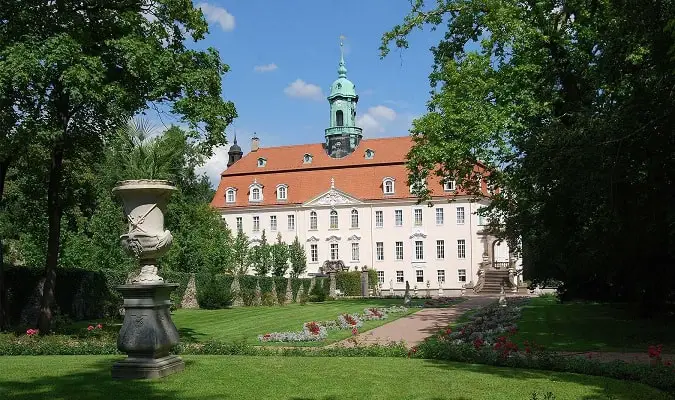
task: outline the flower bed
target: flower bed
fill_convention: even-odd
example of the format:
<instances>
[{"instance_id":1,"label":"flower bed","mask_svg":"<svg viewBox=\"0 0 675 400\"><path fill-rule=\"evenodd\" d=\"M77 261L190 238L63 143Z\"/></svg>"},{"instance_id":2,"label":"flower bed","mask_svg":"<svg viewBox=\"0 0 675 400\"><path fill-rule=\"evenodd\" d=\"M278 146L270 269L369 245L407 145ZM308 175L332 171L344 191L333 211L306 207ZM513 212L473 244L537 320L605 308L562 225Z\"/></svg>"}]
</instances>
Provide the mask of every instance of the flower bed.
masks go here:
<instances>
[{"instance_id":1,"label":"flower bed","mask_svg":"<svg viewBox=\"0 0 675 400\"><path fill-rule=\"evenodd\" d=\"M407 312L408 308L400 306L393 306L381 308L365 308L363 314L340 314L336 320L304 323L303 332L273 332L258 336L258 340L262 342L285 342L308 341L315 341L325 339L329 330L351 330L353 335L358 335L358 328L363 327L363 321L387 319L387 314L402 313ZM318 332L315 326L319 327Z\"/></svg>"},{"instance_id":2,"label":"flower bed","mask_svg":"<svg viewBox=\"0 0 675 400\"><path fill-rule=\"evenodd\" d=\"M452 306L464 300L464 298L458 297L441 297L437 298L429 299L423 303L422 308L444 308Z\"/></svg>"}]
</instances>

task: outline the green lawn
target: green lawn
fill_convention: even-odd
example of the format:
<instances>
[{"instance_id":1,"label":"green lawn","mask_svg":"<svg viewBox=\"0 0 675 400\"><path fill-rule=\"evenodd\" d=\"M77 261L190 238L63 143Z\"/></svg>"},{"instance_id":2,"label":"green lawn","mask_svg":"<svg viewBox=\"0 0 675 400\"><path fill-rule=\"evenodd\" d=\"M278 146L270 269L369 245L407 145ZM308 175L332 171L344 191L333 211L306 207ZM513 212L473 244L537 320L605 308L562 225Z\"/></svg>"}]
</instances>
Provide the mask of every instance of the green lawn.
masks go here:
<instances>
[{"instance_id":1,"label":"green lawn","mask_svg":"<svg viewBox=\"0 0 675 400\"><path fill-rule=\"evenodd\" d=\"M295 304L273 307L246 307L217 310L195 310L177 309L173 315L173 320L180 332L182 341L202 341L208 339L215 339L225 341L238 341L243 340L251 344L261 344L257 339L258 335L271 332L298 331L302 330L303 323L313 321L334 320L342 313L362 313L365 307L401 305L402 299L350 299L320 303L309 303L305 305ZM334 342L351 336L351 331L347 330L330 331L327 339L320 342L280 343L285 346L316 346ZM360 331L363 332L408 314L401 313L391 314L386 320L372 321L366 321ZM408 313L417 312L420 308L410 308ZM273 345L276 343L266 343L266 345Z\"/></svg>"},{"instance_id":2,"label":"green lawn","mask_svg":"<svg viewBox=\"0 0 675 400\"><path fill-rule=\"evenodd\" d=\"M581 375L501 368L457 363L445 363L416 359L392 358L251 357L239 356L186 356L186 371L155 381L113 381L110 377L110 366L119 357L103 356L21 356L17 357L0 357L0 398L9 400L62 399L77 400L132 399L197 399L201 400L222 399L344 400L353 399L476 400L489 399L529 400L534 390L541 394L552 391L556 400L576 399L657 400L670 398L662 392L634 383Z\"/></svg>"},{"instance_id":3,"label":"green lawn","mask_svg":"<svg viewBox=\"0 0 675 400\"><path fill-rule=\"evenodd\" d=\"M606 304L573 302L559 304L554 297L533 298L524 308L521 320L518 324L519 331L514 339L521 342L525 340L534 341L549 350L572 351L596 351L647 352L649 345L664 344L663 353L675 353L675 321L661 318L653 319L639 319L625 308Z\"/></svg>"}]
</instances>

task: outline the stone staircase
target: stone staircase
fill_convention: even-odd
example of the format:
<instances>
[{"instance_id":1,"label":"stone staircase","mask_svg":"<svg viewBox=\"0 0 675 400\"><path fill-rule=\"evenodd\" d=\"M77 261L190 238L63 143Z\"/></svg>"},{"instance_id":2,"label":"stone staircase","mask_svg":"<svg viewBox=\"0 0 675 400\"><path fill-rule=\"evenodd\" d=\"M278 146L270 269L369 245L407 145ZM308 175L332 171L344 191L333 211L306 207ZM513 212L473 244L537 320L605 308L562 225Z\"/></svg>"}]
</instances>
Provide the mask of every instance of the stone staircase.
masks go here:
<instances>
[{"instance_id":1,"label":"stone staircase","mask_svg":"<svg viewBox=\"0 0 675 400\"><path fill-rule=\"evenodd\" d=\"M499 294L501 290L501 285L503 281L504 287L505 292L509 292L511 288L511 285L509 281L509 272L505 269L496 270L494 269L486 269L484 273L484 279L480 288L476 293L485 294Z\"/></svg>"}]
</instances>

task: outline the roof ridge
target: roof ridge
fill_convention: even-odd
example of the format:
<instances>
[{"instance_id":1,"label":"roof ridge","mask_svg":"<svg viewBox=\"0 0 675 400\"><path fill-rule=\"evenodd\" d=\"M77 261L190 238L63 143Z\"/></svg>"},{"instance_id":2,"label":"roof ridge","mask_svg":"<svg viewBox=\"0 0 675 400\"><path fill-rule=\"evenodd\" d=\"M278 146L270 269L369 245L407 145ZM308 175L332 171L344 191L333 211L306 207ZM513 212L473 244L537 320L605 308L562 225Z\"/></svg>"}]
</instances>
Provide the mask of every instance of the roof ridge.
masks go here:
<instances>
[{"instance_id":1,"label":"roof ridge","mask_svg":"<svg viewBox=\"0 0 675 400\"><path fill-rule=\"evenodd\" d=\"M258 151L263 150L267 150L280 149L292 147L312 146L316 145L323 146L324 142L316 142L314 143L296 144L268 147L260 146ZM365 141L386 140L392 140L396 139L409 138L410 134L405 136L395 136L391 137L373 138L364 138L359 142L361 143Z\"/></svg>"}]
</instances>

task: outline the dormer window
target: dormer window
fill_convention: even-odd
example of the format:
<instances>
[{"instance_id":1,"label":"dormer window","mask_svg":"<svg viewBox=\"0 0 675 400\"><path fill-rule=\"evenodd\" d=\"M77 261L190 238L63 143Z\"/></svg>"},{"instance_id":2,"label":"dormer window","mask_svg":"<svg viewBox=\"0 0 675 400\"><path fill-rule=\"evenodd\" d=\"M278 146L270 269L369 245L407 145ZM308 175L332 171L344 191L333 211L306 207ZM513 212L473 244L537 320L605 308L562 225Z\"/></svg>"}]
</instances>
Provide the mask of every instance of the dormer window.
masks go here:
<instances>
[{"instance_id":1,"label":"dormer window","mask_svg":"<svg viewBox=\"0 0 675 400\"><path fill-rule=\"evenodd\" d=\"M257 160L257 166L260 167L265 167L267 162L266 158L262 157L259 157Z\"/></svg>"},{"instance_id":2,"label":"dormer window","mask_svg":"<svg viewBox=\"0 0 675 400\"><path fill-rule=\"evenodd\" d=\"M287 200L288 190L288 186L284 184L279 184L281 185L277 185L277 200L281 200L283 201Z\"/></svg>"},{"instance_id":3,"label":"dormer window","mask_svg":"<svg viewBox=\"0 0 675 400\"><path fill-rule=\"evenodd\" d=\"M448 180L443 183L443 187L444 191L448 192L455 191L456 186L456 182L453 180Z\"/></svg>"},{"instance_id":4,"label":"dormer window","mask_svg":"<svg viewBox=\"0 0 675 400\"><path fill-rule=\"evenodd\" d=\"M226 203L235 203L236 201L236 188L233 188L231 187L226 189Z\"/></svg>"},{"instance_id":5,"label":"dormer window","mask_svg":"<svg viewBox=\"0 0 675 400\"><path fill-rule=\"evenodd\" d=\"M254 183L249 186L249 201L252 202L259 202L263 201L263 186L255 181L254 182Z\"/></svg>"},{"instance_id":6,"label":"dormer window","mask_svg":"<svg viewBox=\"0 0 675 400\"><path fill-rule=\"evenodd\" d=\"M365 159L373 159L375 154L374 150L370 149L366 149L365 154Z\"/></svg>"},{"instance_id":7,"label":"dormer window","mask_svg":"<svg viewBox=\"0 0 675 400\"><path fill-rule=\"evenodd\" d=\"M390 195L395 193L395 179L391 177L387 177L383 179L383 193L386 195Z\"/></svg>"},{"instance_id":8,"label":"dormer window","mask_svg":"<svg viewBox=\"0 0 675 400\"><path fill-rule=\"evenodd\" d=\"M308 164L312 163L313 156L310 154L306 153L305 155L304 153L303 162L304 164Z\"/></svg>"}]
</instances>

